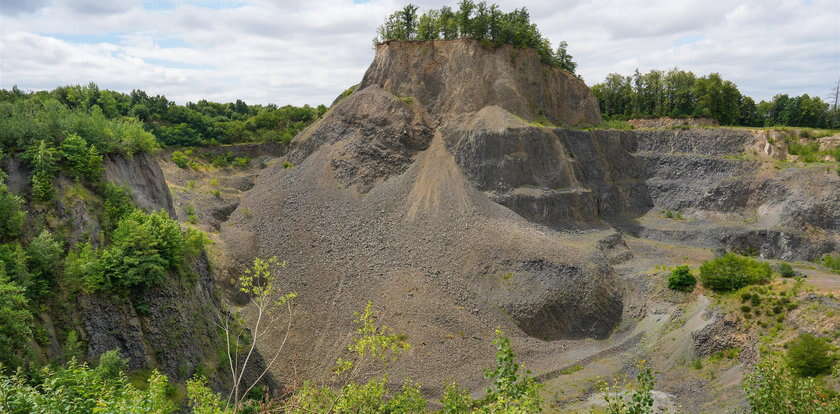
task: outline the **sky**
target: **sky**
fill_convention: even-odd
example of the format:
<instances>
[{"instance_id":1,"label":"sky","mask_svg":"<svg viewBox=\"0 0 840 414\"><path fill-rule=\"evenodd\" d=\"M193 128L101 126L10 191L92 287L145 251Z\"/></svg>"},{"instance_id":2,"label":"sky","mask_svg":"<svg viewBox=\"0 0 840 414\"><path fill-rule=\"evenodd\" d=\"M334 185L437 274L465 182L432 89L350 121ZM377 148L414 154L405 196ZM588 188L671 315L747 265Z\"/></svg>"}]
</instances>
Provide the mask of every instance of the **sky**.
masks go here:
<instances>
[{"instance_id":1,"label":"sky","mask_svg":"<svg viewBox=\"0 0 840 414\"><path fill-rule=\"evenodd\" d=\"M100 87L127 92L137 88L182 103L204 99L226 103L240 99L252 104L328 104L344 89L359 82L373 57L372 41L377 26L404 1L387 0L0 0L0 88L18 87L24 90L51 89L60 85L97 83ZM742 92L759 100L781 93L796 95L804 93L825 98L840 77L840 0L497 0L504 11L526 6L543 34L556 44L565 39L583 77L589 86L602 81L607 74L679 67L700 74L716 72L737 84ZM413 0L424 10L458 1Z\"/></svg>"}]
</instances>

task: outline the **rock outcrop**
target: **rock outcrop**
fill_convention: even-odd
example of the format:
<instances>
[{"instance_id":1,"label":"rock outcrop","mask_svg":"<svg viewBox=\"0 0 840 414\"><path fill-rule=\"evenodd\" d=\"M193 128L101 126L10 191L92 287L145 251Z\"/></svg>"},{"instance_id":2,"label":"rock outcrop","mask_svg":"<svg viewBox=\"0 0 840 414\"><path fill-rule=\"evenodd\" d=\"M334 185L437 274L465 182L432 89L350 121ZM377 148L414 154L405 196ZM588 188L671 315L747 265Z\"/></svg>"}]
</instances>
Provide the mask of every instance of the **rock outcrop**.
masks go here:
<instances>
[{"instance_id":1,"label":"rock outcrop","mask_svg":"<svg viewBox=\"0 0 840 414\"><path fill-rule=\"evenodd\" d=\"M584 82L566 71L543 64L534 49L518 49L508 45L490 48L472 39L421 42L405 41L391 41L376 46L376 56L359 87L359 91L375 86L401 98L415 100L431 114L440 118L478 111L488 106L497 105L511 113L530 121L546 119L558 125L569 126L594 125L601 121L596 99Z\"/></svg>"}]
</instances>

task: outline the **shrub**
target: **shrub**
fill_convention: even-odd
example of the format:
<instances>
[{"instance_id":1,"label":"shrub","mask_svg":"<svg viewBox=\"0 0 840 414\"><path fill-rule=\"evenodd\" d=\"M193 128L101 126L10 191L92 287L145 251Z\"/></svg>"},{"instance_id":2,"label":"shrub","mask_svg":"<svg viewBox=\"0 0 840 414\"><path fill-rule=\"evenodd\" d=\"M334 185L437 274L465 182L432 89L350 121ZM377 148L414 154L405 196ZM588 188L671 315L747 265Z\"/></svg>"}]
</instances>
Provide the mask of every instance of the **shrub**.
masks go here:
<instances>
[{"instance_id":1,"label":"shrub","mask_svg":"<svg viewBox=\"0 0 840 414\"><path fill-rule=\"evenodd\" d=\"M192 168L195 163L190 157L193 151L188 149L184 151L175 151L171 154L171 158L173 162L180 168L185 169Z\"/></svg>"},{"instance_id":2,"label":"shrub","mask_svg":"<svg viewBox=\"0 0 840 414\"><path fill-rule=\"evenodd\" d=\"M83 138L76 134L71 133L63 141L60 148L61 154L69 166L70 175L78 179L87 179L93 181L98 180L101 176L103 169L102 165L103 159L94 145L89 146Z\"/></svg>"},{"instance_id":3,"label":"shrub","mask_svg":"<svg viewBox=\"0 0 840 414\"><path fill-rule=\"evenodd\" d=\"M832 345L824 339L816 337L810 334L802 334L790 343L789 343L786 357L788 365L796 374L802 377L811 377L830 372L835 362L836 358L833 354L834 350Z\"/></svg>"},{"instance_id":4,"label":"shrub","mask_svg":"<svg viewBox=\"0 0 840 414\"><path fill-rule=\"evenodd\" d=\"M813 378L801 378L794 375L789 370L778 358L769 357L762 360L744 382L744 386L748 402L752 413L821 414L827 414L840 412L840 398L832 397L827 393L819 392L819 386Z\"/></svg>"},{"instance_id":5,"label":"shrub","mask_svg":"<svg viewBox=\"0 0 840 414\"><path fill-rule=\"evenodd\" d=\"M840 254L837 253L833 254L827 254L823 256L821 260L821 264L835 272L840 273Z\"/></svg>"},{"instance_id":6,"label":"shrub","mask_svg":"<svg viewBox=\"0 0 840 414\"><path fill-rule=\"evenodd\" d=\"M10 192L5 184L0 183L0 238L7 239L12 239L17 238L20 234L21 230L26 214L22 209L23 200L18 196Z\"/></svg>"},{"instance_id":7,"label":"shrub","mask_svg":"<svg viewBox=\"0 0 840 414\"><path fill-rule=\"evenodd\" d=\"M28 268L37 282L38 290L35 294L44 294L48 293L48 288L54 279L56 269L60 267L60 263L63 253L63 244L59 241L47 230L44 230L30 242L26 249L28 257Z\"/></svg>"},{"instance_id":8,"label":"shrub","mask_svg":"<svg viewBox=\"0 0 840 414\"><path fill-rule=\"evenodd\" d=\"M683 265L674 269L668 279L668 286L670 289L684 292L689 292L693 291L696 284L696 278L691 274L690 267Z\"/></svg>"},{"instance_id":9,"label":"shrub","mask_svg":"<svg viewBox=\"0 0 840 414\"><path fill-rule=\"evenodd\" d=\"M781 276L786 278L790 278L796 276L796 272L795 272L790 264L783 262L778 265L777 269Z\"/></svg>"},{"instance_id":10,"label":"shrub","mask_svg":"<svg viewBox=\"0 0 840 414\"><path fill-rule=\"evenodd\" d=\"M91 293L104 286L105 282L103 272L99 262L99 256L88 242L78 244L75 248L70 251L65 259L64 268L64 276L69 283L71 288L75 289L79 289L87 293Z\"/></svg>"},{"instance_id":11,"label":"shrub","mask_svg":"<svg viewBox=\"0 0 840 414\"><path fill-rule=\"evenodd\" d=\"M748 285L768 282L772 274L771 269L769 265L750 258L737 255L732 253L728 253L723 256L703 263L700 268L700 277L704 287L717 291L731 291L736 290Z\"/></svg>"},{"instance_id":12,"label":"shrub","mask_svg":"<svg viewBox=\"0 0 840 414\"><path fill-rule=\"evenodd\" d=\"M16 365L17 352L25 348L32 335L30 324L33 318L28 306L28 300L25 294L25 289L8 278L4 268L0 265L0 365L5 364L11 366Z\"/></svg>"},{"instance_id":13,"label":"shrub","mask_svg":"<svg viewBox=\"0 0 840 414\"><path fill-rule=\"evenodd\" d=\"M132 198L127 189L123 187L106 182L103 193L104 202L103 207L104 213L102 219L102 224L106 233L110 233L117 225L119 221L130 213L135 210Z\"/></svg>"},{"instance_id":14,"label":"shrub","mask_svg":"<svg viewBox=\"0 0 840 414\"><path fill-rule=\"evenodd\" d=\"M46 201L51 199L53 195L53 187L52 183L55 175L55 165L58 158L57 152L46 140L42 140L35 144L29 147L24 154L23 158L28 161L34 172L31 180L32 184L32 193L35 199L42 201Z\"/></svg>"},{"instance_id":15,"label":"shrub","mask_svg":"<svg viewBox=\"0 0 840 414\"><path fill-rule=\"evenodd\" d=\"M63 368L45 368L37 373L41 383L33 384L21 374L10 376L0 375L0 412L13 414L82 413L143 413L170 414L176 412L176 407L168 397L170 386L166 376L153 371L146 384L140 389L131 384L122 370L125 365L114 351L103 354L99 367L92 369L85 364L72 360Z\"/></svg>"}]
</instances>

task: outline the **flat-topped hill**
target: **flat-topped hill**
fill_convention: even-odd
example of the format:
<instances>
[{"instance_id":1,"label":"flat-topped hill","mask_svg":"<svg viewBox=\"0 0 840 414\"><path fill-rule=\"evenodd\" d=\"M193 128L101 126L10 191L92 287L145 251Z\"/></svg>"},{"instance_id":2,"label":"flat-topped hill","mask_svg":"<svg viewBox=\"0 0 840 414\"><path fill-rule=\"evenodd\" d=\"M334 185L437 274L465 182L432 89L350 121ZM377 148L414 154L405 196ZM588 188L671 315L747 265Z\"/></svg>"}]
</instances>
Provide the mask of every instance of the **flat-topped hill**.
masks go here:
<instances>
[{"instance_id":1,"label":"flat-topped hill","mask_svg":"<svg viewBox=\"0 0 840 414\"><path fill-rule=\"evenodd\" d=\"M509 45L488 46L470 39L424 41L390 41L376 46L376 56L364 77L359 89L377 86L397 96L418 100L430 113L439 117L477 111L487 106L497 105L516 115L531 121L546 120L558 125L573 126L598 124L601 120L596 99L584 82L567 71L543 63L535 50L515 48Z\"/></svg>"}]
</instances>

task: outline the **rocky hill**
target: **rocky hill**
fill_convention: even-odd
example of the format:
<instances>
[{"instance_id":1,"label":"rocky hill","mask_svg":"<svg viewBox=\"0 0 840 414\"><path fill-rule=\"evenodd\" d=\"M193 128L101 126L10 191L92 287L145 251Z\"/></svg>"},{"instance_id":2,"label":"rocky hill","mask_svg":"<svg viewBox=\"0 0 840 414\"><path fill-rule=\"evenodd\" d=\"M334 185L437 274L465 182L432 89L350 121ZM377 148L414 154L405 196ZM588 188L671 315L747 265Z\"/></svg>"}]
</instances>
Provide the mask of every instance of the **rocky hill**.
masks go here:
<instances>
[{"instance_id":1,"label":"rocky hill","mask_svg":"<svg viewBox=\"0 0 840 414\"><path fill-rule=\"evenodd\" d=\"M378 46L376 56L356 91L336 103L325 116L296 137L285 156L259 172L253 187L238 191L233 213L216 219L227 265L231 270L257 256L278 256L290 263L283 280L285 288L300 293L294 333L273 374L288 379L291 370L298 378L329 379L333 361L343 354L355 311L372 300L389 326L408 335L414 349L391 369L394 385L410 377L428 386L427 393L436 394L452 379L479 390L481 367L492 365L491 336L497 326L509 333L526 364L553 390L565 389L570 366L583 371L570 377L579 385L599 376L627 373L635 359L649 359L664 373L662 389L693 411L722 400L733 407L743 402L742 393L684 372L688 360L720 350L738 328L726 324L706 296L674 297L662 291L662 277L649 269L685 263L695 264L712 257L712 249L727 249L768 259L813 260L840 247L840 176L823 166L780 167L786 148L771 132L715 128L618 130L575 129L600 122L596 102L582 81L561 70L543 65L534 53L509 47L490 48L470 40L419 42L389 42ZM593 386L580 388L577 398L555 400L559 406L584 401L593 391ZM754 342L738 342L745 350L742 363L755 362ZM813 277L833 286L822 272ZM663 323L682 322L664 331ZM743 375L743 365L729 374Z\"/></svg>"}]
</instances>

